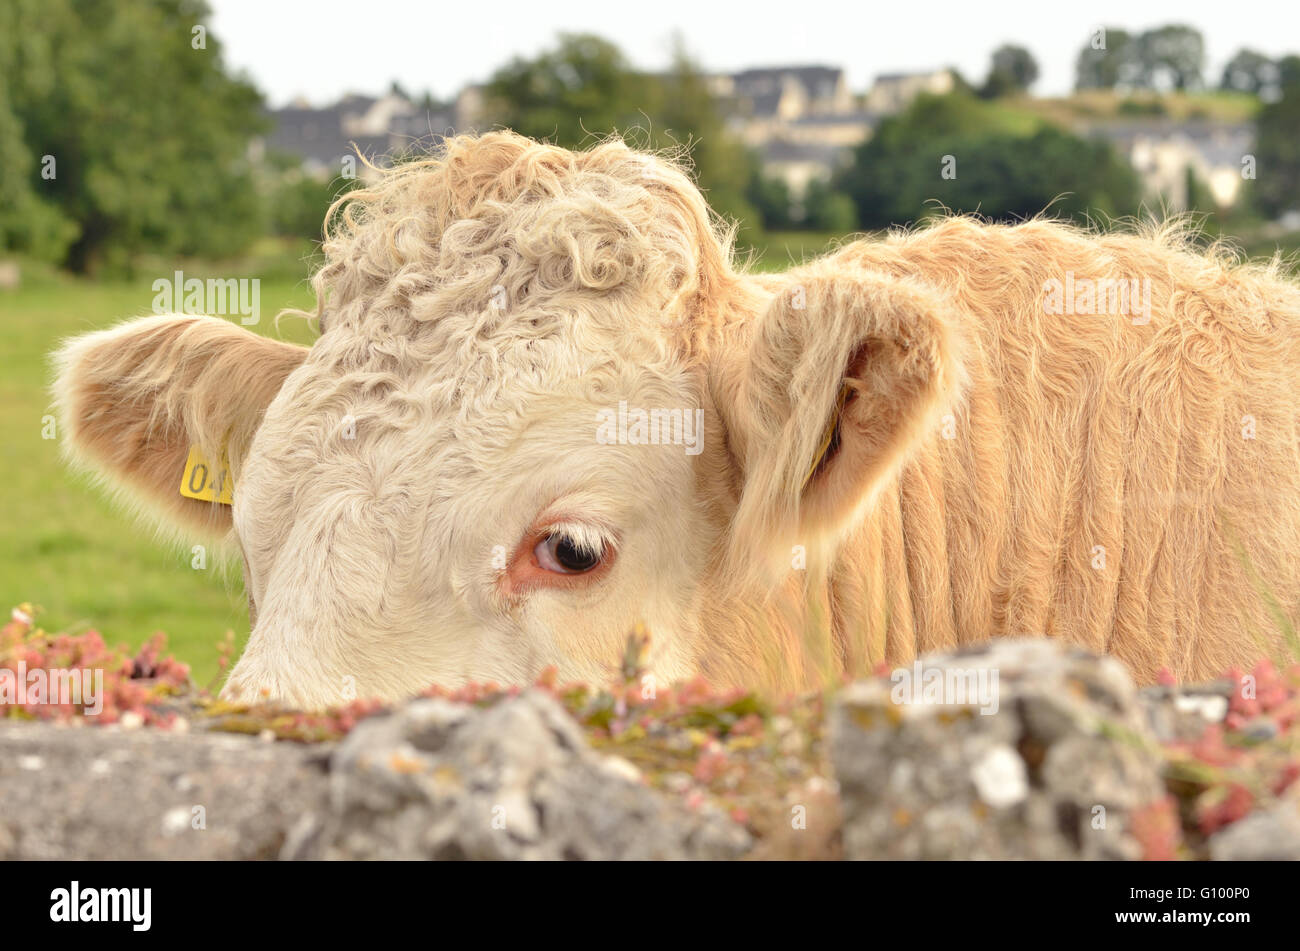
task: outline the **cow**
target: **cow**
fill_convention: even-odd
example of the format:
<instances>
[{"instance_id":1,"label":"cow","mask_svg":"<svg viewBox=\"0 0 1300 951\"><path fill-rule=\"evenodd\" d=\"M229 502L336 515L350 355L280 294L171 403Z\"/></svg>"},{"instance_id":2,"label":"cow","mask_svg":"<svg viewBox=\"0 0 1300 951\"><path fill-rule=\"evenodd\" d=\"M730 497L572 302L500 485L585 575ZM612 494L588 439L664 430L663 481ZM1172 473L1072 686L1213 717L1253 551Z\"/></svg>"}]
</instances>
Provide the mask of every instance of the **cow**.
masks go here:
<instances>
[{"instance_id":1,"label":"cow","mask_svg":"<svg viewBox=\"0 0 1300 951\"><path fill-rule=\"evenodd\" d=\"M1139 681L1205 678L1286 650L1287 625L1300 608L1300 290L1277 264L1242 263L1220 248L1200 249L1177 222L1100 232L1041 217L1008 225L953 215L879 239L858 239L779 274L754 274L682 166L611 139L579 152L499 132L447 138L438 154L388 170L335 205L314 284L320 333L309 348L264 338L222 318L150 315L70 340L57 355L56 398L69 455L185 538L226 534L242 556L252 631L223 696L322 707L354 695L393 698L466 682L527 683L552 666L561 679L603 683L618 667L634 630L647 634L646 668L661 683L702 676L711 683L787 691L999 636L1050 637L1119 658ZM178 491L199 460L233 479L233 504Z\"/></svg>"}]
</instances>

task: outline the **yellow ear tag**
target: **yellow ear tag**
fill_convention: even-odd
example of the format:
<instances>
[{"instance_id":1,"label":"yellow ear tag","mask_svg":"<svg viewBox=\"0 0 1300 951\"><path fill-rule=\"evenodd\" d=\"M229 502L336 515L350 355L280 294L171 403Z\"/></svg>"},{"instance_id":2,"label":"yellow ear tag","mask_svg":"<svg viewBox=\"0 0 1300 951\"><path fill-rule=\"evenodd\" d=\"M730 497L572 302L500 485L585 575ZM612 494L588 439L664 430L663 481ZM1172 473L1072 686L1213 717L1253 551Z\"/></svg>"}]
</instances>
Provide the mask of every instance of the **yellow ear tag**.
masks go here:
<instances>
[{"instance_id":1,"label":"yellow ear tag","mask_svg":"<svg viewBox=\"0 0 1300 951\"><path fill-rule=\"evenodd\" d=\"M227 463L223 460L221 465L215 467L209 463L196 444L190 447L179 490L182 497L228 505L233 505L233 479L230 475Z\"/></svg>"},{"instance_id":2,"label":"yellow ear tag","mask_svg":"<svg viewBox=\"0 0 1300 951\"><path fill-rule=\"evenodd\" d=\"M840 421L843 409L851 390L850 385L846 381L839 391L834 408L819 443L819 448L810 467L801 484L801 491L806 487L823 461L832 443L836 429Z\"/></svg>"}]
</instances>

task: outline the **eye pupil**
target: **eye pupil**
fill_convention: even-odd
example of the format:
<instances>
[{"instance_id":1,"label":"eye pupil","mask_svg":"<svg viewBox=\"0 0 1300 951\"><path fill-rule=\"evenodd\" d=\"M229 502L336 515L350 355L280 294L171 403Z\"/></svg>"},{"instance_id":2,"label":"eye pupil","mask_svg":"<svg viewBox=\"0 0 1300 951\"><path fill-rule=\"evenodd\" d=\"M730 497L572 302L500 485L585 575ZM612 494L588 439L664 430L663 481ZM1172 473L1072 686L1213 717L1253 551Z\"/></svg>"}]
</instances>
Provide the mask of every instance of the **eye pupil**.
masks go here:
<instances>
[{"instance_id":1,"label":"eye pupil","mask_svg":"<svg viewBox=\"0 0 1300 951\"><path fill-rule=\"evenodd\" d=\"M596 566L600 559L600 553L590 551L577 545L569 536L561 536L556 540L554 551L556 560L565 570L575 572L584 572L590 570Z\"/></svg>"}]
</instances>

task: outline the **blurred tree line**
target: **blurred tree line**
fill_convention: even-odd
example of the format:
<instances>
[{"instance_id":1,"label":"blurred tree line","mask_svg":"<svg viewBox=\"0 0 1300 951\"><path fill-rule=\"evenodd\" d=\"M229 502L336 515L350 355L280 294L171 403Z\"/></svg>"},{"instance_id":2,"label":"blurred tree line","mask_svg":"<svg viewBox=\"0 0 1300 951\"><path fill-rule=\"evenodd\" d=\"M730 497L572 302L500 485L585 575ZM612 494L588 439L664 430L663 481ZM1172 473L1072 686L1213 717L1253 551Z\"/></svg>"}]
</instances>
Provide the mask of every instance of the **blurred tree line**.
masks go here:
<instances>
[{"instance_id":1,"label":"blurred tree line","mask_svg":"<svg viewBox=\"0 0 1300 951\"><path fill-rule=\"evenodd\" d=\"M296 158L273 155L252 159L249 145L269 127L262 98L252 83L223 66L220 42L203 27L210 14L204 0L120 0L112 5L68 0L3 0L0 17L0 248L53 262L78 272L127 266L138 254L214 257L237 254L262 234L318 238L325 208L349 182L318 180L304 174ZM1004 219L1045 211L1075 218L1136 214L1143 200L1140 182L1126 161L1103 142L1078 136L1025 105L1039 66L1025 47L1007 44L992 52L988 74L978 86L958 77L955 92L921 97L902 113L884 118L835 175L794 196L783 179L764 174L760 159L729 127L701 69L679 44L668 70L656 74L635 69L615 45L595 35L564 35L536 57L515 59L494 71L484 89L488 123L576 148L618 131L637 147L681 151L716 212L741 223L742 242L769 230L804 229L841 233L911 222L944 208ZM1269 219L1300 208L1300 57L1271 58L1243 49L1225 66L1216 94L1257 98L1257 179L1246 192L1253 211ZM1204 91L1204 44L1195 29L1173 24L1135 35L1113 27L1092 33L1076 60L1078 89L1146 90L1157 99L1167 91ZM1206 194L1193 181L1190 194Z\"/></svg>"},{"instance_id":2,"label":"blurred tree line","mask_svg":"<svg viewBox=\"0 0 1300 951\"><path fill-rule=\"evenodd\" d=\"M1056 126L960 91L943 96L921 96L900 115L885 119L873 135L855 151L852 164L837 177L836 184L855 201L861 221L869 227L900 225L946 209L1003 218L1027 218L1050 208L1057 215L1076 219L1133 214L1138 210L1142 192L1136 173L1107 143L1079 138Z\"/></svg>"},{"instance_id":3,"label":"blurred tree line","mask_svg":"<svg viewBox=\"0 0 1300 951\"><path fill-rule=\"evenodd\" d=\"M763 181L758 158L727 132L702 74L678 42L669 72L656 75L635 70L614 43L590 34L562 34L554 47L531 59L517 58L495 72L485 87L485 109L494 124L568 148L582 148L616 132L636 147L659 150L687 148L686 158L715 212L743 223L771 226L770 183Z\"/></svg>"},{"instance_id":4,"label":"blurred tree line","mask_svg":"<svg viewBox=\"0 0 1300 951\"><path fill-rule=\"evenodd\" d=\"M1251 191L1252 205L1266 218L1276 218L1287 212L1300 211L1300 56L1290 55L1271 63L1254 61L1252 85L1265 101L1256 117L1256 137L1254 152L1258 164L1257 177ZM1230 83L1230 74L1225 70L1224 84Z\"/></svg>"},{"instance_id":5,"label":"blurred tree line","mask_svg":"<svg viewBox=\"0 0 1300 951\"><path fill-rule=\"evenodd\" d=\"M217 256L237 252L263 230L259 196L252 187L247 151L250 138L265 129L259 92L247 81L229 76L222 64L220 44L203 26L209 12L202 0L153 0L149 2L83 3L72 0L5 0L0 6L0 239L4 245L82 272L123 263L140 251Z\"/></svg>"},{"instance_id":6,"label":"blurred tree line","mask_svg":"<svg viewBox=\"0 0 1300 951\"><path fill-rule=\"evenodd\" d=\"M1254 215L1269 219L1300 210L1300 56L1289 55L1274 59L1249 48L1240 49L1225 65L1216 88L1218 92L1256 97L1261 104L1254 117L1256 178L1249 180L1241 206L1233 213L1239 220ZM1204 43L1200 32L1189 26L1172 24L1136 34L1114 27L1097 29L1080 51L1076 63L1076 89L1105 89L1123 92L1199 91L1212 87L1204 74ZM1194 191L1202 187L1192 182Z\"/></svg>"},{"instance_id":7,"label":"blurred tree line","mask_svg":"<svg viewBox=\"0 0 1300 951\"><path fill-rule=\"evenodd\" d=\"M797 201L782 178L764 175L758 154L746 147L728 128L701 70L678 41L670 69L664 74L637 72L613 43L592 34L561 35L555 47L531 59L517 58L497 71L486 85L486 109L495 124L569 148L581 148L616 132L641 148L674 150L684 146L686 159L715 212L739 223L742 240L764 231L807 228L848 233L856 227L856 212L849 197L831 189L828 182L815 181Z\"/></svg>"},{"instance_id":8,"label":"blurred tree line","mask_svg":"<svg viewBox=\"0 0 1300 951\"><path fill-rule=\"evenodd\" d=\"M1076 61L1076 89L1113 89L1119 87L1134 89L1191 91L1203 87L1204 43L1200 32L1186 25L1171 24L1137 34L1115 27L1099 28L1081 50Z\"/></svg>"},{"instance_id":9,"label":"blurred tree line","mask_svg":"<svg viewBox=\"0 0 1300 951\"><path fill-rule=\"evenodd\" d=\"M1045 210L1077 220L1141 214L1160 200L1143 194L1142 183L1128 162L1103 141L1080 137L1025 110L1018 101L1038 78L1038 65L1026 48L1009 44L994 50L986 79L978 87L958 75L955 92L941 97L921 96L903 113L883 120L870 138L856 149L851 164L834 178L834 188L852 197L861 225L870 228L906 223L944 210L976 212L995 218L1019 218ZM1275 60L1245 48L1226 63L1216 93L1256 96L1254 157L1257 177L1247 181L1227 223L1234 227L1300 210L1300 57L1288 56ZM1111 90L1121 95L1143 94L1146 99L1119 101L1118 114L1165 114L1161 96L1170 92L1212 94L1204 77L1204 41L1199 31L1174 23L1133 35L1120 28L1098 28L1081 48L1076 61L1076 90ZM1187 193L1192 210L1216 211L1207 187L1188 169ZM1208 230L1222 229L1224 221L1210 223Z\"/></svg>"}]
</instances>

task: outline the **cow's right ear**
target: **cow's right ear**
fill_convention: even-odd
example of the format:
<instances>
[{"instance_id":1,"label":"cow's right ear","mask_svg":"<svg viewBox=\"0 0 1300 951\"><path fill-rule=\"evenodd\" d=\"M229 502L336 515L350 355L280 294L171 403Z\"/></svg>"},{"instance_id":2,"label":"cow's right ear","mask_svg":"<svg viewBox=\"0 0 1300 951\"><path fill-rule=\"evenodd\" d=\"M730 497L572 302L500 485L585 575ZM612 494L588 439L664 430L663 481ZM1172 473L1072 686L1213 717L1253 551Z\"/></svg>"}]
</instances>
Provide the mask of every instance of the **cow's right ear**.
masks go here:
<instances>
[{"instance_id":1,"label":"cow's right ear","mask_svg":"<svg viewBox=\"0 0 1300 951\"><path fill-rule=\"evenodd\" d=\"M961 333L944 297L932 288L907 279L866 271L829 258L762 281L768 299L763 310L743 327L743 337L710 362L711 389L726 429L732 456L739 464L740 501L733 517L730 558L734 566L762 567L788 560L792 544L814 549L835 545L856 522L881 486L893 476L959 397L966 377Z\"/></svg>"},{"instance_id":2,"label":"cow's right ear","mask_svg":"<svg viewBox=\"0 0 1300 951\"><path fill-rule=\"evenodd\" d=\"M227 459L236 482L245 454L266 409L291 371L302 363L308 349L264 338L219 318L165 315L138 319L68 340L53 358L57 374L54 389L65 453L74 463L92 473L163 524L214 535L226 533L231 524L231 506L181 495L180 488L192 446L209 460Z\"/></svg>"}]
</instances>

